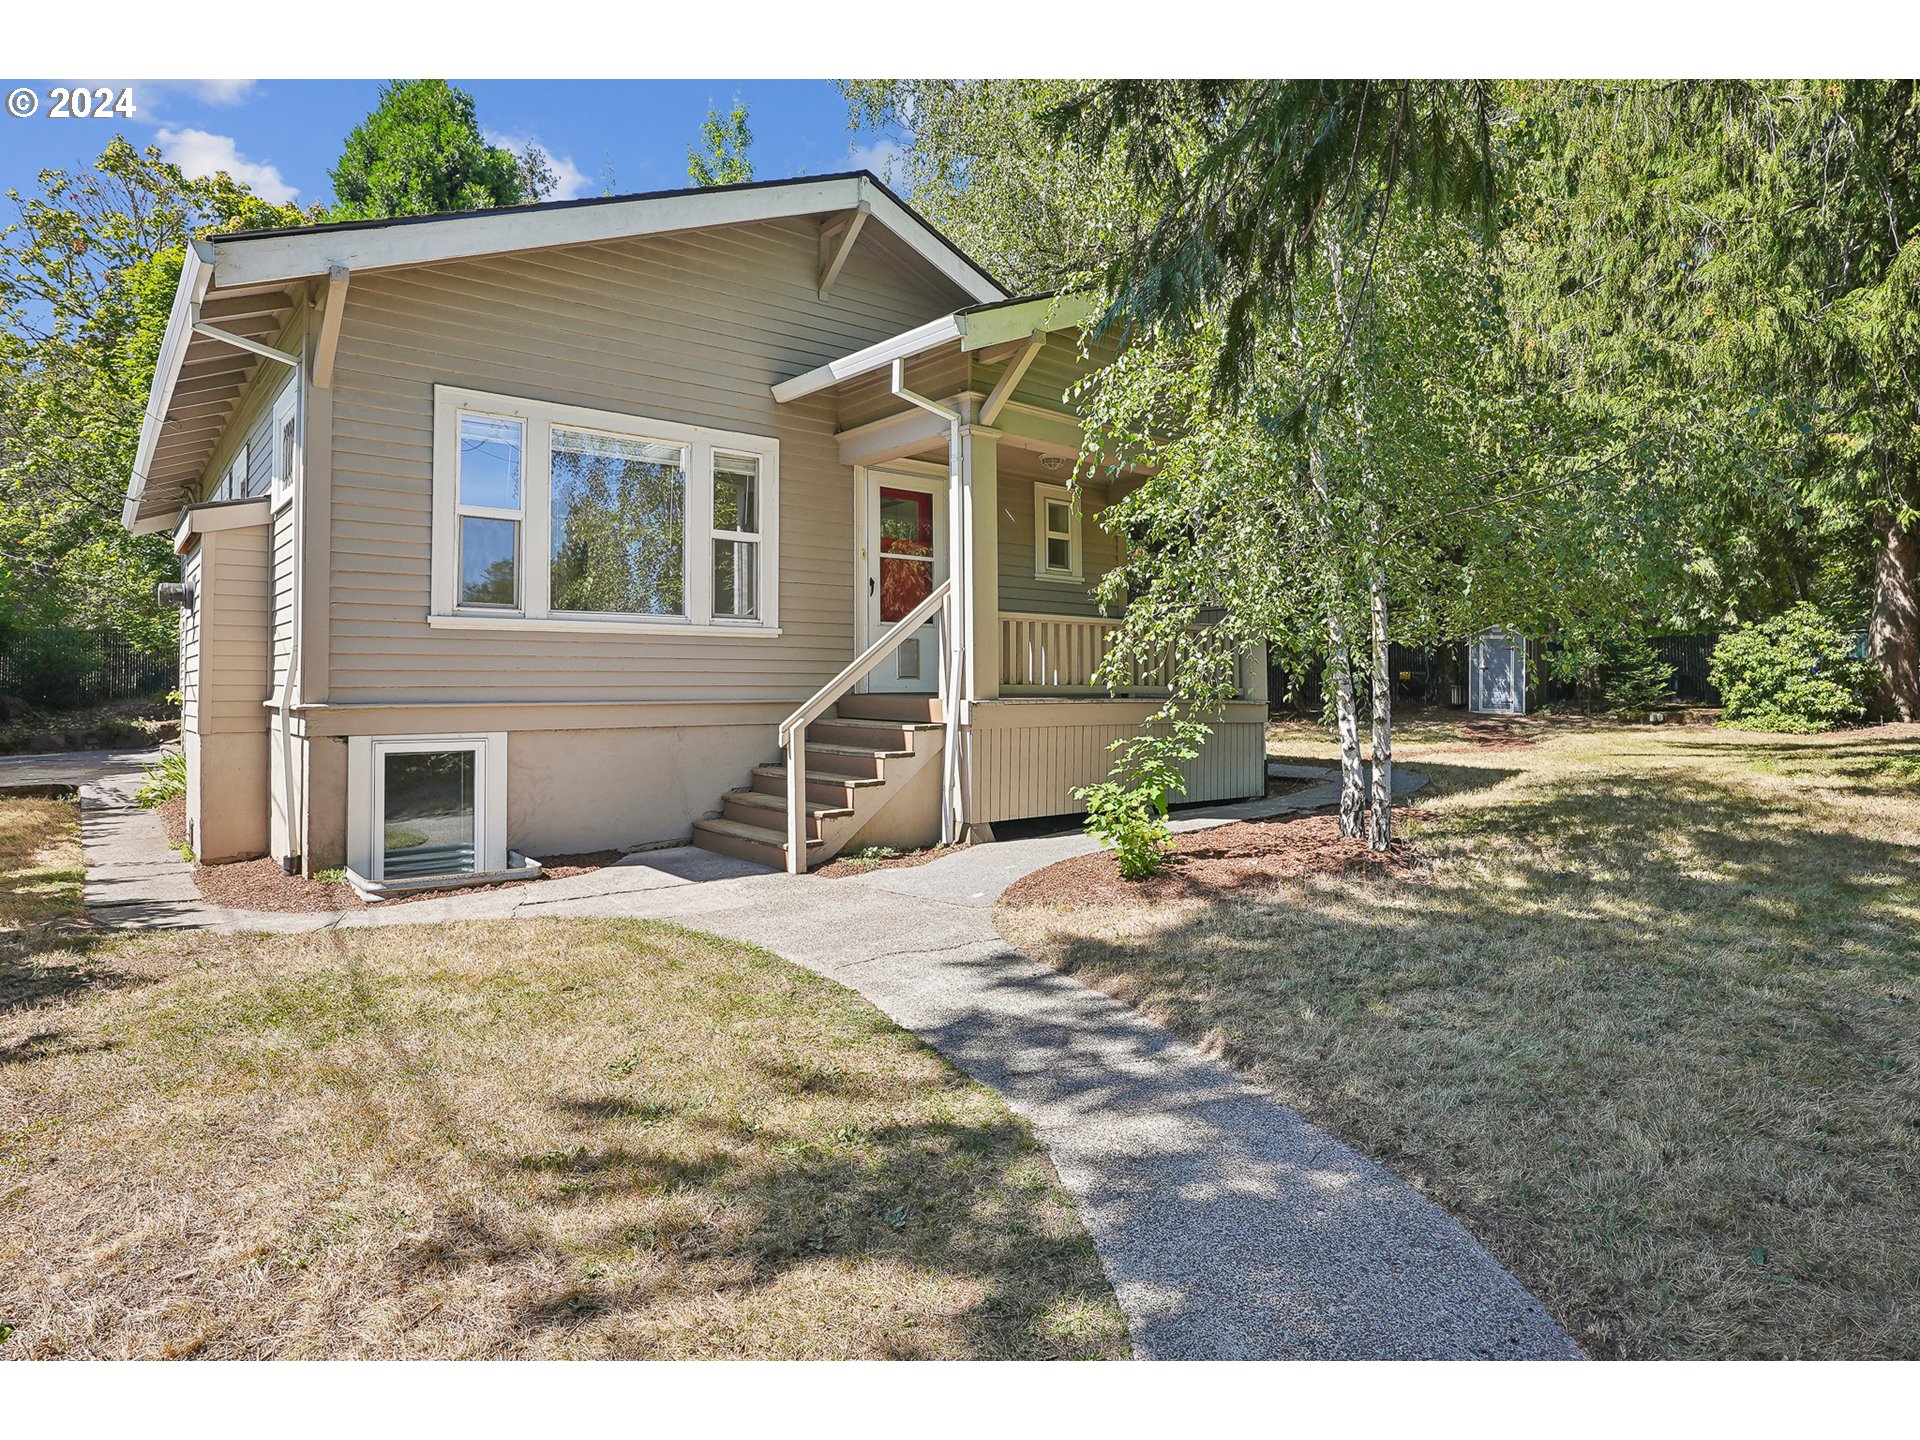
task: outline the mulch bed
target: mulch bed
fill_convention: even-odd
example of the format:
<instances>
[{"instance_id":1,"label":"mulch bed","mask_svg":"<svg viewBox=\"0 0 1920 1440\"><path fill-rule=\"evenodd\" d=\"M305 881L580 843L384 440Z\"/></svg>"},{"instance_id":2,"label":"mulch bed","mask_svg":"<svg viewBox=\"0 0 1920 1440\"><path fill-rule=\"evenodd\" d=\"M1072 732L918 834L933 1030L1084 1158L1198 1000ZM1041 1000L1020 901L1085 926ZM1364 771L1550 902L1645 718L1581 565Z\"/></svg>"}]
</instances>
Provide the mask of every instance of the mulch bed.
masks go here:
<instances>
[{"instance_id":1,"label":"mulch bed","mask_svg":"<svg viewBox=\"0 0 1920 1440\"><path fill-rule=\"evenodd\" d=\"M1340 836L1337 815L1311 815L1232 823L1176 836L1176 856L1157 876L1138 882L1121 878L1113 853L1105 850L1055 863L1016 882L1002 897L1010 905L1106 906L1112 904L1251 896L1282 882L1318 877L1401 877L1414 869L1414 853L1403 840L1382 856L1367 849L1364 841ZM1396 827L1405 820L1405 807L1395 811Z\"/></svg>"},{"instance_id":2,"label":"mulch bed","mask_svg":"<svg viewBox=\"0 0 1920 1440\"><path fill-rule=\"evenodd\" d=\"M371 908L345 880L331 881L285 873L276 860L265 858L209 866L195 864L194 883L206 901L222 908L293 913L327 913ZM476 894L601 870L624 857L620 850L603 850L554 856L544 861L542 880L509 882L495 885L453 887L377 902L385 907L454 894ZM158 809L169 843L177 847L186 841L186 800L179 796Z\"/></svg>"},{"instance_id":3,"label":"mulch bed","mask_svg":"<svg viewBox=\"0 0 1920 1440\"><path fill-rule=\"evenodd\" d=\"M906 852L890 858L875 860L856 860L847 856L838 857L824 865L810 871L811 875L829 879L841 879L864 874L883 869L910 868L924 864L965 847L957 846L935 846L926 849Z\"/></svg>"}]
</instances>

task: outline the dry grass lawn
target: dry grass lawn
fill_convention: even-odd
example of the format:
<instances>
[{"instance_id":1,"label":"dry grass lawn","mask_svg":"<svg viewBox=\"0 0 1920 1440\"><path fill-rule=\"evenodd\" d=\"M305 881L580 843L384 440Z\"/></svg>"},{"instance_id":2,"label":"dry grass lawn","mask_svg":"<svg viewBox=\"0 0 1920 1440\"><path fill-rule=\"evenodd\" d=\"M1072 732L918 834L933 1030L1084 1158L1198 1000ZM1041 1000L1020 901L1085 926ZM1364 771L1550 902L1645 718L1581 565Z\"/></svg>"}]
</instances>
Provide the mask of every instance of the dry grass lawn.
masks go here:
<instances>
[{"instance_id":1,"label":"dry grass lawn","mask_svg":"<svg viewBox=\"0 0 1920 1440\"><path fill-rule=\"evenodd\" d=\"M760 952L661 925L558 921L257 937L11 934L0 1018L0 1357L1109 1357L1127 1354L1126 1332L1091 1245L1030 1132L998 1101L845 989ZM9 917L53 918L36 893L72 872L71 831L0 803L0 869Z\"/></svg>"},{"instance_id":2,"label":"dry grass lawn","mask_svg":"<svg viewBox=\"0 0 1920 1440\"><path fill-rule=\"evenodd\" d=\"M1403 730L1401 758L1435 777L1435 791L1413 807L1411 867L1396 875L1305 876L1232 898L1123 906L1001 906L999 924L1013 942L1211 1046L1310 1116L1424 1184L1539 1294L1593 1355L1646 1357L1920 1357L1920 725L1803 737L1529 721L1514 732L1431 719ZM1333 752L1309 726L1280 726L1269 749L1321 761Z\"/></svg>"}]
</instances>

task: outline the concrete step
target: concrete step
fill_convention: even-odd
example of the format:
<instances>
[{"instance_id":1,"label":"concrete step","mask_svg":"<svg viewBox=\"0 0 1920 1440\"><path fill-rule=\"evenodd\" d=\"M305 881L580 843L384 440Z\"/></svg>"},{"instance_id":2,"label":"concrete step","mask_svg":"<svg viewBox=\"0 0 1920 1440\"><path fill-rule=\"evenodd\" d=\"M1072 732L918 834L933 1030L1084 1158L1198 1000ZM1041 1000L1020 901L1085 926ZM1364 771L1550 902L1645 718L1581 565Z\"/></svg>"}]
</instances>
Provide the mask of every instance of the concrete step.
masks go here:
<instances>
[{"instance_id":1,"label":"concrete step","mask_svg":"<svg viewBox=\"0 0 1920 1440\"><path fill-rule=\"evenodd\" d=\"M772 795L751 790L736 790L722 797L722 818L744 824L768 828L768 832L784 840L787 823L787 807L784 795ZM826 819L844 817L854 813L852 808L809 802L807 806L807 838L814 841L823 838L823 824Z\"/></svg>"},{"instance_id":2,"label":"concrete step","mask_svg":"<svg viewBox=\"0 0 1920 1440\"><path fill-rule=\"evenodd\" d=\"M912 723L940 723L943 719L940 700L936 697L919 695L851 694L841 697L836 703L835 710L840 718L898 721Z\"/></svg>"},{"instance_id":3,"label":"concrete step","mask_svg":"<svg viewBox=\"0 0 1920 1440\"><path fill-rule=\"evenodd\" d=\"M890 754L910 753L913 748L913 724L893 721L828 717L814 722L808 727L807 736L809 744L834 744L871 749Z\"/></svg>"},{"instance_id":4,"label":"concrete step","mask_svg":"<svg viewBox=\"0 0 1920 1440\"><path fill-rule=\"evenodd\" d=\"M695 821L692 828L695 844L703 848L778 870L784 870L786 865L786 845L780 833L759 826L722 818ZM824 846L822 841L810 838L806 847L810 854Z\"/></svg>"},{"instance_id":5,"label":"concrete step","mask_svg":"<svg viewBox=\"0 0 1920 1440\"><path fill-rule=\"evenodd\" d=\"M884 761L890 755L908 755L911 751L882 751L867 747L814 742L810 739L805 748L806 766L810 778L815 772L836 777L845 776L864 779L884 779Z\"/></svg>"},{"instance_id":6,"label":"concrete step","mask_svg":"<svg viewBox=\"0 0 1920 1440\"><path fill-rule=\"evenodd\" d=\"M876 777L823 776L809 766L806 785L808 801L851 809L855 803L855 793L859 788L878 787L885 783L883 779ZM784 798L787 784L787 770L785 764L772 764L755 767L751 773L751 788L757 792Z\"/></svg>"}]
</instances>

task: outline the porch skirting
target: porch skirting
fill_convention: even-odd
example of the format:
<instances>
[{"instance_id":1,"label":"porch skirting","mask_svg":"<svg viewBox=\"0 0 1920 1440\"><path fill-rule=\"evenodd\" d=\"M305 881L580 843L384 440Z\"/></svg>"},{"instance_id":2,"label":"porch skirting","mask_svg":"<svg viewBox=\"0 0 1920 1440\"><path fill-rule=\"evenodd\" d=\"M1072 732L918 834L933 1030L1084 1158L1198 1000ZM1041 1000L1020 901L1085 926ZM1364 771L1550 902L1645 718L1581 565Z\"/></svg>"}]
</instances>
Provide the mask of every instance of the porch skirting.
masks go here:
<instances>
[{"instance_id":1,"label":"porch skirting","mask_svg":"<svg viewBox=\"0 0 1920 1440\"><path fill-rule=\"evenodd\" d=\"M970 778L965 817L972 823L1085 813L1073 790L1105 780L1116 758L1107 746L1135 735L1160 706L1159 701L1021 698L974 701L965 710ZM1183 767L1189 787L1181 801L1227 801L1265 794L1265 703L1254 701L1229 703L1197 758Z\"/></svg>"}]
</instances>

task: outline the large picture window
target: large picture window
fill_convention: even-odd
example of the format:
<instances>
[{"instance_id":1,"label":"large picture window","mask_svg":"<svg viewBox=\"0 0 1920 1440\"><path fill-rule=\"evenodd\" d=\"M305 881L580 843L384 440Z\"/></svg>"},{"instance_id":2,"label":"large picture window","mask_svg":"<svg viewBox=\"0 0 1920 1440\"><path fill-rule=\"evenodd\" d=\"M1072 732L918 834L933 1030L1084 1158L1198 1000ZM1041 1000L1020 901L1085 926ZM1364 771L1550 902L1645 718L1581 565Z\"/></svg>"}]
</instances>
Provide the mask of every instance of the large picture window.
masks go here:
<instances>
[{"instance_id":1,"label":"large picture window","mask_svg":"<svg viewBox=\"0 0 1920 1440\"><path fill-rule=\"evenodd\" d=\"M774 440L577 407L436 387L435 512L432 624L456 626L541 625L619 630L763 630L775 626L778 445Z\"/></svg>"}]
</instances>

